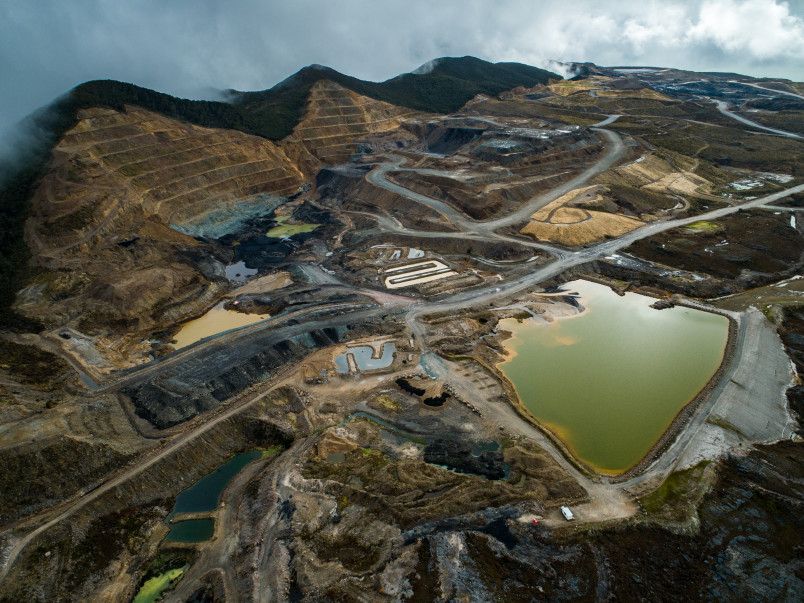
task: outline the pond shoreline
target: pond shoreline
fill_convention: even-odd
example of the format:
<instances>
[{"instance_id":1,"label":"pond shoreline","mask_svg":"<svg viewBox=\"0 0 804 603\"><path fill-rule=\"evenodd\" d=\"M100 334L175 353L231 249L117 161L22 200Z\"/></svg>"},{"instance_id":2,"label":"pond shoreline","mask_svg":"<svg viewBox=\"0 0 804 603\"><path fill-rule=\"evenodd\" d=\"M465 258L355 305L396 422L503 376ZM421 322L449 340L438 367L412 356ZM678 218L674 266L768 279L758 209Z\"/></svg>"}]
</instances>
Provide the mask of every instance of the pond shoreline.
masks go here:
<instances>
[{"instance_id":1,"label":"pond shoreline","mask_svg":"<svg viewBox=\"0 0 804 603\"><path fill-rule=\"evenodd\" d=\"M713 391L722 380L732 364L737 347L739 329L736 320L731 316L714 308L709 312L726 317L728 321L728 332L726 344L721 362L717 370L702 389L697 393L693 399L680 409L668 428L639 462L624 472L611 478L611 482L615 483L627 480L643 472L672 445L676 438L699 408L709 399ZM707 312L700 307L683 303L677 304Z\"/></svg>"},{"instance_id":2,"label":"pond shoreline","mask_svg":"<svg viewBox=\"0 0 804 603\"><path fill-rule=\"evenodd\" d=\"M602 479L614 483L625 481L643 472L668 449L693 416L710 397L715 388L721 383L732 364L738 343L739 325L730 312L714 307L703 307L691 301L679 300L676 305L721 316L728 320L728 328L721 358L716 370L698 392L675 413L667 427L643 456L637 462L621 472L606 472L585 461L551 428L532 414L523 401L516 387L498 366L512 359L510 353L502 355L497 354L498 361L491 363L481 363L498 377L512 405L523 419L540 429L560 451L565 458L586 475L598 481ZM609 287L620 296L624 293L598 280L581 277L582 280ZM504 337L502 341L511 340L515 335L508 330L500 330ZM582 314L589 309L581 305ZM659 297L654 295L647 295L638 292L646 297Z\"/></svg>"}]
</instances>

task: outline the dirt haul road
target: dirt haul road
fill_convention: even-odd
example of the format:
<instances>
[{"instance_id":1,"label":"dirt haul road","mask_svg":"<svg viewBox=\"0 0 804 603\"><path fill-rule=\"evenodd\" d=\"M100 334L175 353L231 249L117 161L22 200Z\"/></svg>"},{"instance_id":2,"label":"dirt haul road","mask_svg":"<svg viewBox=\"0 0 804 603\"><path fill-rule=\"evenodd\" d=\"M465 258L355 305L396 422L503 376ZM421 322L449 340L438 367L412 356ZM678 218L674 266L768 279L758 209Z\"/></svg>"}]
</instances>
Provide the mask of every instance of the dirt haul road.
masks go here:
<instances>
[{"instance_id":1,"label":"dirt haul road","mask_svg":"<svg viewBox=\"0 0 804 603\"><path fill-rule=\"evenodd\" d=\"M728 110L729 105L726 101L714 100L719 111L724 115L751 127L763 130L789 138L804 140L804 136L781 130L768 127L749 120Z\"/></svg>"},{"instance_id":2,"label":"dirt haul road","mask_svg":"<svg viewBox=\"0 0 804 603\"><path fill-rule=\"evenodd\" d=\"M424 344L422 328L416 319L429 313L460 310L493 302L529 288L571 267L609 255L643 238L700 220L715 220L749 207L760 207L804 190L804 185L798 185L749 202L712 211L693 217L652 223L614 240L603 242L578 251L562 253L561 257L529 274L506 282L456 294L438 302L428 302L405 307L406 319L420 346ZM224 420L243 410L271 392L270 388L256 397L243 401L211 415L202 423L192 430L177 436L165 446L141 460L95 490L61 506L63 510L17 542L8 553L5 564L0 571L1 582L21 552L33 539L111 489L132 478ZM506 422L511 431L525 430L534 434L522 419L510 417ZM593 174L588 171L572 181L577 186L583 185ZM553 445L544 447L562 464L566 461ZM601 130L612 142L621 141L616 134ZM379 311L365 311L365 316L352 315L351 319L356 320ZM560 194L553 192L557 197L571 190L565 185L560 188ZM619 158L615 152L607 154L612 164ZM495 237L486 228L482 228L490 240ZM537 197L546 204L551 195ZM599 163L592 170L608 169ZM184 359L194 355L192 348ZM533 211L537 201L527 208ZM274 379L286 374L284 369ZM425 356L431 355L424 346ZM667 452L663 457L672 458ZM538 441L544 441L542 433Z\"/></svg>"},{"instance_id":3,"label":"dirt haul road","mask_svg":"<svg viewBox=\"0 0 804 603\"><path fill-rule=\"evenodd\" d=\"M592 128L596 132L604 136L608 143L604 156L576 177L548 192L533 198L515 212L502 218L488 221L476 221L444 202L412 191L388 180L387 173L398 169L404 162L405 158L395 158L391 161L380 165L367 175L367 180L373 184L416 202L427 206L443 215L465 235L482 233L489 235L501 228L525 221L536 211L569 192L586 185L591 178L604 172L624 157L626 149L621 137L617 133L607 130ZM418 172L418 170L411 168L406 171ZM422 170L424 174L431 170Z\"/></svg>"}]
</instances>

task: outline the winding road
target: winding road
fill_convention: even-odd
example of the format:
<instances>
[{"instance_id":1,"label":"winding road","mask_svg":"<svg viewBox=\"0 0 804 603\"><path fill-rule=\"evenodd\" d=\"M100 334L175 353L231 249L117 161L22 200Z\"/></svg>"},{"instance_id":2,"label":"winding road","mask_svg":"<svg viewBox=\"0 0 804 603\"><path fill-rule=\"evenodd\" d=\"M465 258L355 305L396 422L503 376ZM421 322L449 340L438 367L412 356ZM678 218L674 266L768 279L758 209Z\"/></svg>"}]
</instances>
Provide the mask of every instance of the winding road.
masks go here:
<instances>
[{"instance_id":1,"label":"winding road","mask_svg":"<svg viewBox=\"0 0 804 603\"><path fill-rule=\"evenodd\" d=\"M445 202L417 193L388 180L387 173L399 170L405 159L401 157L397 157L377 167L368 174L367 180L377 186L395 193L407 199L427 206L446 217L452 224L461 230L460 236L482 234L495 238L503 237L495 233L499 229L526 221L533 213L571 191L583 187L594 177L608 170L625 156L626 148L620 136L614 132L593 127L592 130L602 135L608 144L604 155L580 174L569 181L547 192L533 198L512 214L494 220L480 221L472 219ZM411 167L404 170L430 174L435 170L418 170ZM604 124L612 123L619 116L614 115L599 123ZM520 244L523 240L516 239Z\"/></svg>"},{"instance_id":2,"label":"winding road","mask_svg":"<svg viewBox=\"0 0 804 603\"><path fill-rule=\"evenodd\" d=\"M547 193L535 197L511 215L486 222L472 220L441 201L413 192L387 180L386 173L399 168L403 160L396 159L381 165L370 173L368 178L372 183L442 213L462 231L457 233L411 231L385 217L372 215L382 227L395 232L436 237L452 236L512 242L553 252L555 259L521 276L451 295L441 300L412 302L407 298L387 299L388 308L363 309L348 317L352 321L393 311L403 315L422 352L422 363L427 370L456 384L448 362L441 359L427 349L425 334L419 319L428 314L450 312L487 305L513 296L565 271L569 268L610 255L641 239L700 220L715 220L748 208L765 206L792 194L804 192L804 183L737 206L729 206L692 217L679 219L666 219L647 224L616 239L608 240L575 251L563 250L500 234L494 231L527 219L532 213L570 191L583 186L593 177L611 168L625 155L625 147L618 133L594 127L609 143L605 154L592 166L568 182ZM66 519L93 501L163 460L181 447L197 438L223 421L248 408L272 392L274 388L296 365L285 368L270 379L260 394L239 400L208 415L186 431L177 435L117 474L93 491L84 494L28 519L27 525L41 524L13 544L0 571L0 581L4 579L20 554L30 542L53 526ZM542 433L522 420L511 407L500 408L468 392L478 406L495 415L510 431L521 433L538 442L589 491L591 497L617 506L618 512L632 512L633 500L621 489L639 484L644 474L617 486L595 482L580 473ZM708 411L718 400L714 394L709 404L697 413L695 421L656 462L663 473L669 472L706 418ZM187 360L206 348L211 342L198 345L177 357L133 371L113 384L107 384L103 389L143 379ZM253 329L226 335L226 343L231 346L259 331L273 329L289 333L309 325L283 326L277 321L266 321ZM726 375L732 375L743 360L742 354L736 354ZM326 276L331 285L348 287L335 277ZM612 124L617 116L612 116L597 126ZM740 350L744 334L741 330Z\"/></svg>"},{"instance_id":3,"label":"winding road","mask_svg":"<svg viewBox=\"0 0 804 603\"><path fill-rule=\"evenodd\" d=\"M766 91L793 97L798 98L804 100L804 96L792 92L770 88L756 84L747 82L743 82L731 79L729 83L733 83L751 87Z\"/></svg>"},{"instance_id":4,"label":"winding road","mask_svg":"<svg viewBox=\"0 0 804 603\"><path fill-rule=\"evenodd\" d=\"M789 132L768 127L749 120L728 110L729 103L719 100L713 100L719 110L722 114L746 125L773 133L782 136L795 139L804 140L804 136Z\"/></svg>"}]
</instances>

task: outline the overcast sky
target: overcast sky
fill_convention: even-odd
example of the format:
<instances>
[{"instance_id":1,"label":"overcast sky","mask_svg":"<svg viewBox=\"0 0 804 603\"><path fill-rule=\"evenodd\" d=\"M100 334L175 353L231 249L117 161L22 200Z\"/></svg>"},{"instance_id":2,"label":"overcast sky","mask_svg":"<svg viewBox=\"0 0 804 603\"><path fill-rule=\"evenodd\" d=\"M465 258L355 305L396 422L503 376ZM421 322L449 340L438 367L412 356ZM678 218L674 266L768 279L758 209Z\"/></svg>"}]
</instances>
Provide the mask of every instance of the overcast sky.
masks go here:
<instances>
[{"instance_id":1,"label":"overcast sky","mask_svg":"<svg viewBox=\"0 0 804 603\"><path fill-rule=\"evenodd\" d=\"M119 79L179 96L210 99L220 89L258 90L268 88L307 64L320 63L361 79L382 80L410 70L435 57L472 55L491 61L515 61L544 66L550 58L562 61L590 61L602 65L658 65L705 71L720 70L804 80L804 0L575 0L568 2L533 0L185 0L0 0L0 130L80 83L93 79Z\"/></svg>"}]
</instances>

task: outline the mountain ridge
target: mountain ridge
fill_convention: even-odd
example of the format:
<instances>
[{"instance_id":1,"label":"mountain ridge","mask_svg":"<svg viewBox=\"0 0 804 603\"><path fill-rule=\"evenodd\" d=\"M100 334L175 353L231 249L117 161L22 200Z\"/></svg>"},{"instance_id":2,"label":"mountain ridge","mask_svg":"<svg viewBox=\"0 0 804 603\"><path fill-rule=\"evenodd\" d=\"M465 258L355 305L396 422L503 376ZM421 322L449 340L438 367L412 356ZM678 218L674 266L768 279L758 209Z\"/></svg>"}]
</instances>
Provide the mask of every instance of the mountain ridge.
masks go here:
<instances>
[{"instance_id":1,"label":"mountain ridge","mask_svg":"<svg viewBox=\"0 0 804 603\"><path fill-rule=\"evenodd\" d=\"M183 99L129 83L112 80L92 80L79 85L24 120L27 131L36 132L35 143L26 150L24 160L10 161L0 167L0 226L6 235L0 243L0 307L11 308L17 290L28 280L26 267L31 254L23 239L23 226L30 210L30 200L51 160L51 151L61 137L77 123L80 110L98 107L125 112L127 104L199 126L235 130L275 141L288 137L301 120L311 88L319 81L328 79L358 94L399 106L438 113L455 111L478 93L495 94L520 85L529 86L560 78L558 74L517 63L492 63L471 57L436 59L436 68L425 74L404 74L380 83L363 81L319 65L305 67L268 90L257 92L232 92L234 102ZM0 319L0 324L29 330L37 327L9 310Z\"/></svg>"}]
</instances>

